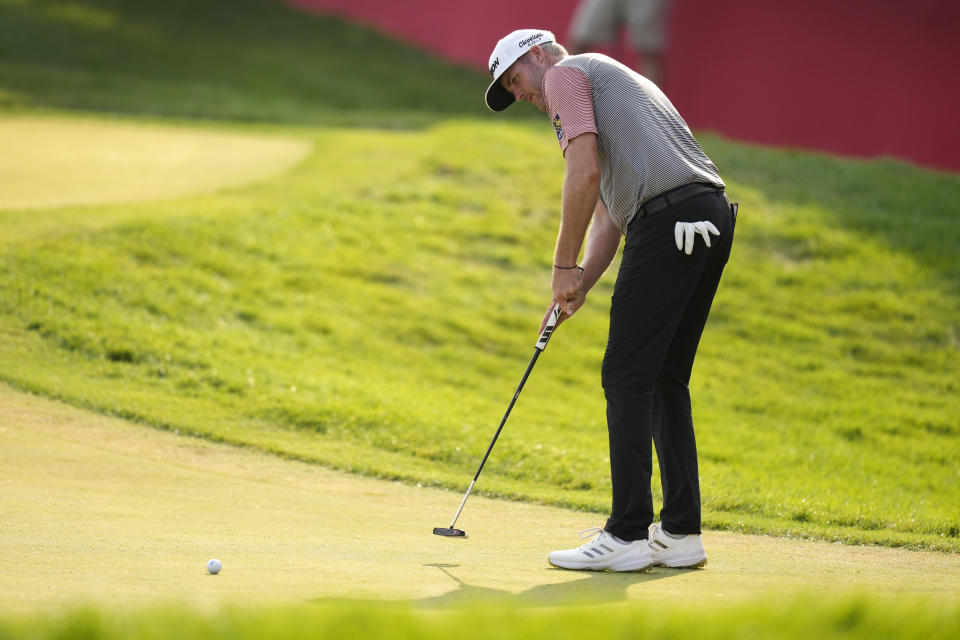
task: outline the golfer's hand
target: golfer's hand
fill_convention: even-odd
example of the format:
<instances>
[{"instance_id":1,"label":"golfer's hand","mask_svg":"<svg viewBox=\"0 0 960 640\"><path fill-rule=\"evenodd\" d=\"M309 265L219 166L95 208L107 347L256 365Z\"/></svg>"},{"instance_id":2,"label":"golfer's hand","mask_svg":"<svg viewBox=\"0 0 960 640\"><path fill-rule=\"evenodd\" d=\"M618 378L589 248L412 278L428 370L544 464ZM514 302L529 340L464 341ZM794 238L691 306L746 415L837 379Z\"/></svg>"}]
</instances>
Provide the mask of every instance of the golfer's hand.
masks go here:
<instances>
[{"instance_id":1,"label":"golfer's hand","mask_svg":"<svg viewBox=\"0 0 960 640\"><path fill-rule=\"evenodd\" d=\"M675 239L678 250L682 250L688 255L692 254L695 238L697 234L702 235L707 247L711 246L710 234L719 235L719 230L709 221L700 221L698 222L677 222L675 226Z\"/></svg>"},{"instance_id":2,"label":"golfer's hand","mask_svg":"<svg viewBox=\"0 0 960 640\"><path fill-rule=\"evenodd\" d=\"M557 327L568 317L573 315L585 302L587 292L582 279L582 271L578 268L566 270L554 269L553 278L553 299L548 307L540 327L540 332L542 332L556 304L560 304L562 312L557 322Z\"/></svg>"}]
</instances>

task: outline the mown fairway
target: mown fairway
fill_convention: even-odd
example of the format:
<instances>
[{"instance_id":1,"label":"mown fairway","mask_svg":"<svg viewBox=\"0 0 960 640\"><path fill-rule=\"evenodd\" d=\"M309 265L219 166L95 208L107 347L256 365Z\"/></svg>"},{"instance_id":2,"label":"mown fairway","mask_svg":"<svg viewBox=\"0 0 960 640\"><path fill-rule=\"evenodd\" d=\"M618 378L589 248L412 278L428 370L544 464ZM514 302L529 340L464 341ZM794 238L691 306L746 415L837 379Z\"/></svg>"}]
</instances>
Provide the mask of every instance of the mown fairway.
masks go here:
<instances>
[{"instance_id":1,"label":"mown fairway","mask_svg":"<svg viewBox=\"0 0 960 640\"><path fill-rule=\"evenodd\" d=\"M482 111L483 75L451 68L357 28L293 13L263 0L49 2L0 0L0 133L5 157L40 159L32 174L25 162L0 162L0 185L15 180L18 196L0 209L0 379L15 387L153 427L244 446L304 462L415 484L463 490L523 372L549 295L549 261L557 227L562 161L548 124L521 109L499 118ZM886 161L862 162L744 146L705 134L699 137L742 205L733 255L707 328L692 382L707 529L960 552L960 329L959 178ZM599 367L613 274L609 273L578 316L562 327L539 363L478 485L478 493L578 508L588 527L609 507L609 477ZM85 127L154 137L155 159L136 143L114 171L80 163L84 199L62 199L75 177L70 170L44 170L42 158L63 158L63 139ZM170 156L191 148L185 134L288 144L305 153L251 172L237 151L219 164L202 144L179 166ZM132 162L189 168L138 188L122 178ZM24 135L24 118L65 133ZM529 525L519 519L486 523L514 532ZM544 532L549 540L568 540L572 530ZM102 161L110 135L95 136ZM428 530L449 516L431 511ZM35 179L32 202L20 187Z\"/></svg>"}]
</instances>

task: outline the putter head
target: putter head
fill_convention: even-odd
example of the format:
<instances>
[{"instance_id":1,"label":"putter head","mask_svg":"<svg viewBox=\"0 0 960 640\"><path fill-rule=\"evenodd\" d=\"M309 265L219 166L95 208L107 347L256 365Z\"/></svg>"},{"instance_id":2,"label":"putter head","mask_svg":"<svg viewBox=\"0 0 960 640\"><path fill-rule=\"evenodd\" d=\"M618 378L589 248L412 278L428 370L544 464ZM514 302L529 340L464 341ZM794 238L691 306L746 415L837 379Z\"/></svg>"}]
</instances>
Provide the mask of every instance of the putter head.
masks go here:
<instances>
[{"instance_id":1,"label":"putter head","mask_svg":"<svg viewBox=\"0 0 960 640\"><path fill-rule=\"evenodd\" d=\"M433 529L433 534L446 537L457 537L468 538L467 534L464 530L453 528L446 528L438 527Z\"/></svg>"}]
</instances>

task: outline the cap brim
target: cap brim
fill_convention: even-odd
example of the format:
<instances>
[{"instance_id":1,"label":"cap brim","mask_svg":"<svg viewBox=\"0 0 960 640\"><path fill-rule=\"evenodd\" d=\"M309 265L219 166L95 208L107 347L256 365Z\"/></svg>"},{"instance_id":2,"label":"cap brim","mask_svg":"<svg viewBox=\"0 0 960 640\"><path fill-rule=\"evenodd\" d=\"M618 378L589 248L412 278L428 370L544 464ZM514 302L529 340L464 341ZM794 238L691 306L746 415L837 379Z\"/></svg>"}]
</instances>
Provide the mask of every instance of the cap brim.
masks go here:
<instances>
[{"instance_id":1,"label":"cap brim","mask_svg":"<svg viewBox=\"0 0 960 640\"><path fill-rule=\"evenodd\" d=\"M499 112L505 109L515 102L515 98L513 94L505 89L500 83L498 78L491 83L486 92L485 97L485 101L487 105L491 110Z\"/></svg>"}]
</instances>

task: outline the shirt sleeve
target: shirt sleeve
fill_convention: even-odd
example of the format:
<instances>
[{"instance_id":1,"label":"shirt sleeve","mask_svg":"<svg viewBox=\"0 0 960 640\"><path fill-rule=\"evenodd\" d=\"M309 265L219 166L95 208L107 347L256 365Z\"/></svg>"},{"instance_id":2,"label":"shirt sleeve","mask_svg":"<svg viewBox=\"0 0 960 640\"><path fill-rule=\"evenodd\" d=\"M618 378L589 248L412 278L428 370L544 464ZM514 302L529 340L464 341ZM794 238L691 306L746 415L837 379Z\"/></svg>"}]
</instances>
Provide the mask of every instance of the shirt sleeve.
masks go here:
<instances>
[{"instance_id":1,"label":"shirt sleeve","mask_svg":"<svg viewBox=\"0 0 960 640\"><path fill-rule=\"evenodd\" d=\"M542 89L545 103L559 143L564 154L570 140L584 133L598 133L595 120L591 85L587 77L581 70L563 66L554 66L544 75Z\"/></svg>"}]
</instances>

